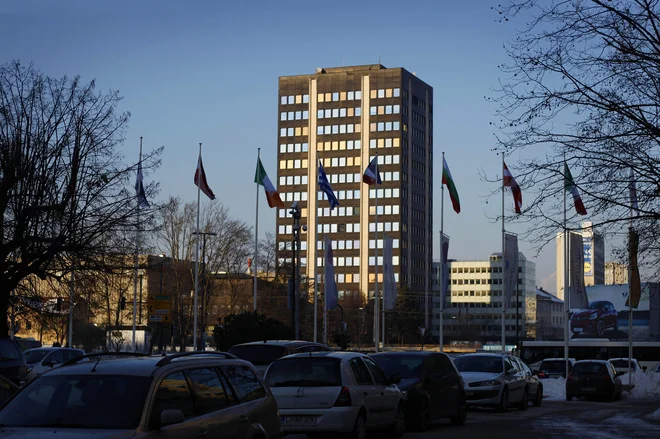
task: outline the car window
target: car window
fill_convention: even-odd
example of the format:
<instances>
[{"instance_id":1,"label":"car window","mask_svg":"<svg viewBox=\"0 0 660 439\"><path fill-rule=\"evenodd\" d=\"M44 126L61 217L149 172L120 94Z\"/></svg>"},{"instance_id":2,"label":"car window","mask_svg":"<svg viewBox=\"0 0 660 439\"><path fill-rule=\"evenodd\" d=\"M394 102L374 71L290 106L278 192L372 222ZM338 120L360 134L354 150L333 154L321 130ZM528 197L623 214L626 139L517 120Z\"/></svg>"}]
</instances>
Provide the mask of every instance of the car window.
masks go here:
<instances>
[{"instance_id":1,"label":"car window","mask_svg":"<svg viewBox=\"0 0 660 439\"><path fill-rule=\"evenodd\" d=\"M588 375L595 374L604 374L610 372L608 367L605 363L586 362L582 363L577 363L573 368L573 373L577 375L584 374Z\"/></svg>"},{"instance_id":2,"label":"car window","mask_svg":"<svg viewBox=\"0 0 660 439\"><path fill-rule=\"evenodd\" d=\"M454 363L459 371L460 372L473 372L496 373L502 373L503 369L503 362L501 356L485 355L465 355L455 358Z\"/></svg>"},{"instance_id":3,"label":"car window","mask_svg":"<svg viewBox=\"0 0 660 439\"><path fill-rule=\"evenodd\" d=\"M227 393L217 373L214 369L204 368L187 370L185 373L192 387L195 397L195 414L200 415L228 407L230 403Z\"/></svg>"},{"instance_id":4,"label":"car window","mask_svg":"<svg viewBox=\"0 0 660 439\"><path fill-rule=\"evenodd\" d=\"M506 372L514 373L518 372L518 368L516 365L516 363L506 356L504 359L505 367ZM511 369L510 371L508 370Z\"/></svg>"},{"instance_id":5,"label":"car window","mask_svg":"<svg viewBox=\"0 0 660 439\"><path fill-rule=\"evenodd\" d=\"M373 383L371 376L365 364L358 358L352 358L349 362L357 383L360 385L372 385Z\"/></svg>"},{"instance_id":6,"label":"car window","mask_svg":"<svg viewBox=\"0 0 660 439\"><path fill-rule=\"evenodd\" d=\"M34 364L42 361L50 351L43 349L36 349L34 350L26 351L25 354L26 363L29 364Z\"/></svg>"},{"instance_id":7,"label":"car window","mask_svg":"<svg viewBox=\"0 0 660 439\"><path fill-rule=\"evenodd\" d=\"M7 382L4 380L0 379L0 405L6 401L14 392L14 388Z\"/></svg>"},{"instance_id":8,"label":"car window","mask_svg":"<svg viewBox=\"0 0 660 439\"><path fill-rule=\"evenodd\" d=\"M61 364L65 362L65 356L64 358L65 351L63 350L57 350L53 352L46 358L47 363L48 362L54 364Z\"/></svg>"},{"instance_id":9,"label":"car window","mask_svg":"<svg viewBox=\"0 0 660 439\"><path fill-rule=\"evenodd\" d=\"M385 374L375 362L371 358L367 357L363 357L362 359L371 373L373 379L376 384L386 384L387 380L387 376Z\"/></svg>"},{"instance_id":10,"label":"car window","mask_svg":"<svg viewBox=\"0 0 660 439\"><path fill-rule=\"evenodd\" d=\"M266 392L259 380L252 371L251 369L245 366L224 366L222 370L226 375L234 388L240 402L243 403L262 398L266 396Z\"/></svg>"},{"instance_id":11,"label":"car window","mask_svg":"<svg viewBox=\"0 0 660 439\"><path fill-rule=\"evenodd\" d=\"M269 387L334 387L342 385L342 380L340 368L340 360L336 358L302 356L293 358L278 360L271 365L266 376L266 382Z\"/></svg>"},{"instance_id":12,"label":"car window","mask_svg":"<svg viewBox=\"0 0 660 439\"><path fill-rule=\"evenodd\" d=\"M194 414L194 400L183 372L179 371L170 374L163 379L159 386L155 396L151 416L152 425L157 426L160 422L160 415L164 410L173 409L177 409L182 411L186 419L191 418Z\"/></svg>"},{"instance_id":13,"label":"car window","mask_svg":"<svg viewBox=\"0 0 660 439\"><path fill-rule=\"evenodd\" d=\"M15 344L11 339L0 339L0 361L19 360L21 359L21 352Z\"/></svg>"},{"instance_id":14,"label":"car window","mask_svg":"<svg viewBox=\"0 0 660 439\"><path fill-rule=\"evenodd\" d=\"M84 355L85 354L80 351L76 350L64 350L63 353L64 361L66 362L80 357Z\"/></svg>"},{"instance_id":15,"label":"car window","mask_svg":"<svg viewBox=\"0 0 660 439\"><path fill-rule=\"evenodd\" d=\"M432 356L431 369L431 373L438 374L441 378L455 373L455 369L450 359L445 355L438 354Z\"/></svg>"},{"instance_id":16,"label":"car window","mask_svg":"<svg viewBox=\"0 0 660 439\"><path fill-rule=\"evenodd\" d=\"M313 345L307 345L298 348L294 350L294 353L317 352L317 347Z\"/></svg>"},{"instance_id":17,"label":"car window","mask_svg":"<svg viewBox=\"0 0 660 439\"><path fill-rule=\"evenodd\" d=\"M266 344L260 344L256 345L241 345L231 347L228 352L255 365L269 365L274 361L284 356L288 355L288 350L282 346Z\"/></svg>"}]
</instances>

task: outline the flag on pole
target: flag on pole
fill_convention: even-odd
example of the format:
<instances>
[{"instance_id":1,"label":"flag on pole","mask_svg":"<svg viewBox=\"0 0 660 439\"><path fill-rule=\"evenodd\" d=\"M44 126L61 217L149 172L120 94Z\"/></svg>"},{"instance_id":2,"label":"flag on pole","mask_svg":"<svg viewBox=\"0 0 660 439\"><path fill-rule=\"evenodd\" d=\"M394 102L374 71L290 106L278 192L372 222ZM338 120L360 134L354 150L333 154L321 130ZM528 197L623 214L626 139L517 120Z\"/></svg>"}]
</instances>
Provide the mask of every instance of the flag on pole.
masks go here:
<instances>
[{"instance_id":1,"label":"flag on pole","mask_svg":"<svg viewBox=\"0 0 660 439\"><path fill-rule=\"evenodd\" d=\"M326 235L324 236L325 246L324 252L325 262L325 271L324 275L326 303L327 310L335 309L338 305L338 292L335 278L333 258L332 243L331 239Z\"/></svg>"},{"instance_id":2,"label":"flag on pole","mask_svg":"<svg viewBox=\"0 0 660 439\"><path fill-rule=\"evenodd\" d=\"M564 164L564 177L565 189L572 194L574 201L574 205L576 210L578 214L583 215L587 215L587 211L583 203L578 189L574 182L573 178L569 169L566 162Z\"/></svg>"},{"instance_id":3,"label":"flag on pole","mask_svg":"<svg viewBox=\"0 0 660 439\"><path fill-rule=\"evenodd\" d=\"M394 309L397 298L397 292L394 273L393 260L393 239L390 235L385 235L384 242L383 265L383 282L384 280L383 293L384 309L389 310Z\"/></svg>"},{"instance_id":4,"label":"flag on pole","mask_svg":"<svg viewBox=\"0 0 660 439\"><path fill-rule=\"evenodd\" d=\"M332 189L328 180L323 166L320 160L319 162L318 173L318 188L327 196L330 206L331 211L340 204Z\"/></svg>"},{"instance_id":5,"label":"flag on pole","mask_svg":"<svg viewBox=\"0 0 660 439\"><path fill-rule=\"evenodd\" d=\"M378 166L378 156L375 156L371 161L368 166L365 170L363 176L363 182L371 186L377 184L382 186L382 181L379 173Z\"/></svg>"},{"instance_id":6,"label":"flag on pole","mask_svg":"<svg viewBox=\"0 0 660 439\"><path fill-rule=\"evenodd\" d=\"M638 264L638 258L639 236L637 232L631 228L629 232L629 262L630 266L629 295L625 305L627 307L638 308L641 297L641 286L639 269Z\"/></svg>"},{"instance_id":7,"label":"flag on pole","mask_svg":"<svg viewBox=\"0 0 660 439\"><path fill-rule=\"evenodd\" d=\"M638 203L636 186L636 182L634 172L632 168L630 168L629 186L630 202L631 208L637 210L638 208Z\"/></svg>"},{"instance_id":8,"label":"flag on pole","mask_svg":"<svg viewBox=\"0 0 660 439\"><path fill-rule=\"evenodd\" d=\"M277 207L284 207L284 204L281 199L278 192L270 180L259 157L258 160L255 175L254 182L264 187L265 192L268 203L270 208Z\"/></svg>"},{"instance_id":9,"label":"flag on pole","mask_svg":"<svg viewBox=\"0 0 660 439\"><path fill-rule=\"evenodd\" d=\"M138 165L138 169L136 179L135 188L139 206L141 208L146 208L150 206L146 196L145 190L143 184L142 162L140 157Z\"/></svg>"},{"instance_id":10,"label":"flag on pole","mask_svg":"<svg viewBox=\"0 0 660 439\"><path fill-rule=\"evenodd\" d=\"M202 192L206 195L213 201L216 197L213 192L210 188L207 181L205 172L203 166L201 154L200 153L198 160L198 165L195 173L194 180L195 185L199 187Z\"/></svg>"},{"instance_id":11,"label":"flag on pole","mask_svg":"<svg viewBox=\"0 0 660 439\"><path fill-rule=\"evenodd\" d=\"M570 279L569 290L569 303L571 309L588 309L590 303L584 280L584 242L581 234L569 232L569 275Z\"/></svg>"},{"instance_id":12,"label":"flag on pole","mask_svg":"<svg viewBox=\"0 0 660 439\"><path fill-rule=\"evenodd\" d=\"M515 210L517 214L521 214L522 200L522 193L520 187L513 176L508 169L507 165L504 162L503 171L503 185L506 187L510 187L513 195L514 200Z\"/></svg>"},{"instance_id":13,"label":"flag on pole","mask_svg":"<svg viewBox=\"0 0 660 439\"><path fill-rule=\"evenodd\" d=\"M457 214L460 213L460 202L458 193L453 179L451 173L449 169L446 161L443 156L443 163L442 184L447 186L450 197L454 210Z\"/></svg>"}]
</instances>

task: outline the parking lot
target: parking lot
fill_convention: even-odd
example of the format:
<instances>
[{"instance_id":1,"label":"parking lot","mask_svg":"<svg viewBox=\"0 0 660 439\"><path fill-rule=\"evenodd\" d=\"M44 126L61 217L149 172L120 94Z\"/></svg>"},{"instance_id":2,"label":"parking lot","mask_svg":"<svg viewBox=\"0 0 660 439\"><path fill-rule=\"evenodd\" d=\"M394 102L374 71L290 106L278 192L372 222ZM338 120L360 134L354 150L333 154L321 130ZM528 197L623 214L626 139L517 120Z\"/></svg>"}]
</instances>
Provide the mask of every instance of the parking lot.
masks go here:
<instances>
[{"instance_id":1,"label":"parking lot","mask_svg":"<svg viewBox=\"0 0 660 439\"><path fill-rule=\"evenodd\" d=\"M475 409L470 411L467 424L462 427L454 427L447 421L436 423L425 433L408 433L403 437L411 439L428 439L440 437L444 439L481 437L485 439L533 439L586 438L593 439L647 438L658 438L660 427L660 400L619 401L614 403L589 401L545 401L540 408L530 407L525 411L513 410L503 414L488 410ZM305 435L289 435L286 439L303 439ZM371 437L379 439L387 436L374 433Z\"/></svg>"}]
</instances>

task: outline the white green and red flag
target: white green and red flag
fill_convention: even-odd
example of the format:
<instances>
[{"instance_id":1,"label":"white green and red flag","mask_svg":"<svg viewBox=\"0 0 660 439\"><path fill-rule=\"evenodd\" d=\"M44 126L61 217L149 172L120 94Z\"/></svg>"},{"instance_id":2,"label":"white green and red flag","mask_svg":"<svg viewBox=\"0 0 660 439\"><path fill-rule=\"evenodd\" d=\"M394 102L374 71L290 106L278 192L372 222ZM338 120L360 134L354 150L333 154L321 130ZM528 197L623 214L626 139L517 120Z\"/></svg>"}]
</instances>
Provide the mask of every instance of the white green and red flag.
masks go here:
<instances>
[{"instance_id":1,"label":"white green and red flag","mask_svg":"<svg viewBox=\"0 0 660 439\"><path fill-rule=\"evenodd\" d=\"M451 173L449 169L446 161L443 156L443 163L442 184L447 186L450 197L454 210L457 214L460 213L460 202L458 193L453 179Z\"/></svg>"},{"instance_id":2,"label":"white green and red flag","mask_svg":"<svg viewBox=\"0 0 660 439\"><path fill-rule=\"evenodd\" d=\"M574 181L569 168L565 161L564 166L564 177L565 189L572 194L575 208L578 214L583 215L587 215L587 211L584 205L579 191Z\"/></svg>"},{"instance_id":3,"label":"white green and red flag","mask_svg":"<svg viewBox=\"0 0 660 439\"><path fill-rule=\"evenodd\" d=\"M503 186L510 187L513 195L514 200L515 210L517 214L521 214L522 200L522 193L520 187L511 173L508 169L507 165L503 161Z\"/></svg>"},{"instance_id":4,"label":"white green and red flag","mask_svg":"<svg viewBox=\"0 0 660 439\"><path fill-rule=\"evenodd\" d=\"M283 208L284 204L281 199L276 189L270 180L259 157L257 164L254 182L264 187L266 196L268 203L269 207L279 207Z\"/></svg>"}]
</instances>

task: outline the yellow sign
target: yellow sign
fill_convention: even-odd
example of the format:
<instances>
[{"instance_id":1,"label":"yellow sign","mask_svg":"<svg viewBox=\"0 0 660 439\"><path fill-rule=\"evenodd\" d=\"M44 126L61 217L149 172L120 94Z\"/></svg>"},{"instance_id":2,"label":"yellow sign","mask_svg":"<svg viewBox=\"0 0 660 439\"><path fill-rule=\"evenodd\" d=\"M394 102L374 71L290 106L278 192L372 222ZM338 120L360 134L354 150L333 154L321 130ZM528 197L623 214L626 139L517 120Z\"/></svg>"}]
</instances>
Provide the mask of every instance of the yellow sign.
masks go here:
<instances>
[{"instance_id":1,"label":"yellow sign","mask_svg":"<svg viewBox=\"0 0 660 439\"><path fill-rule=\"evenodd\" d=\"M584 265L584 273L590 273L592 268L592 267L591 263L587 262L585 262Z\"/></svg>"},{"instance_id":2,"label":"yellow sign","mask_svg":"<svg viewBox=\"0 0 660 439\"><path fill-rule=\"evenodd\" d=\"M171 297L166 295L149 295L147 301L148 310L149 316L149 321L156 322L170 322L170 315L172 307Z\"/></svg>"}]
</instances>

